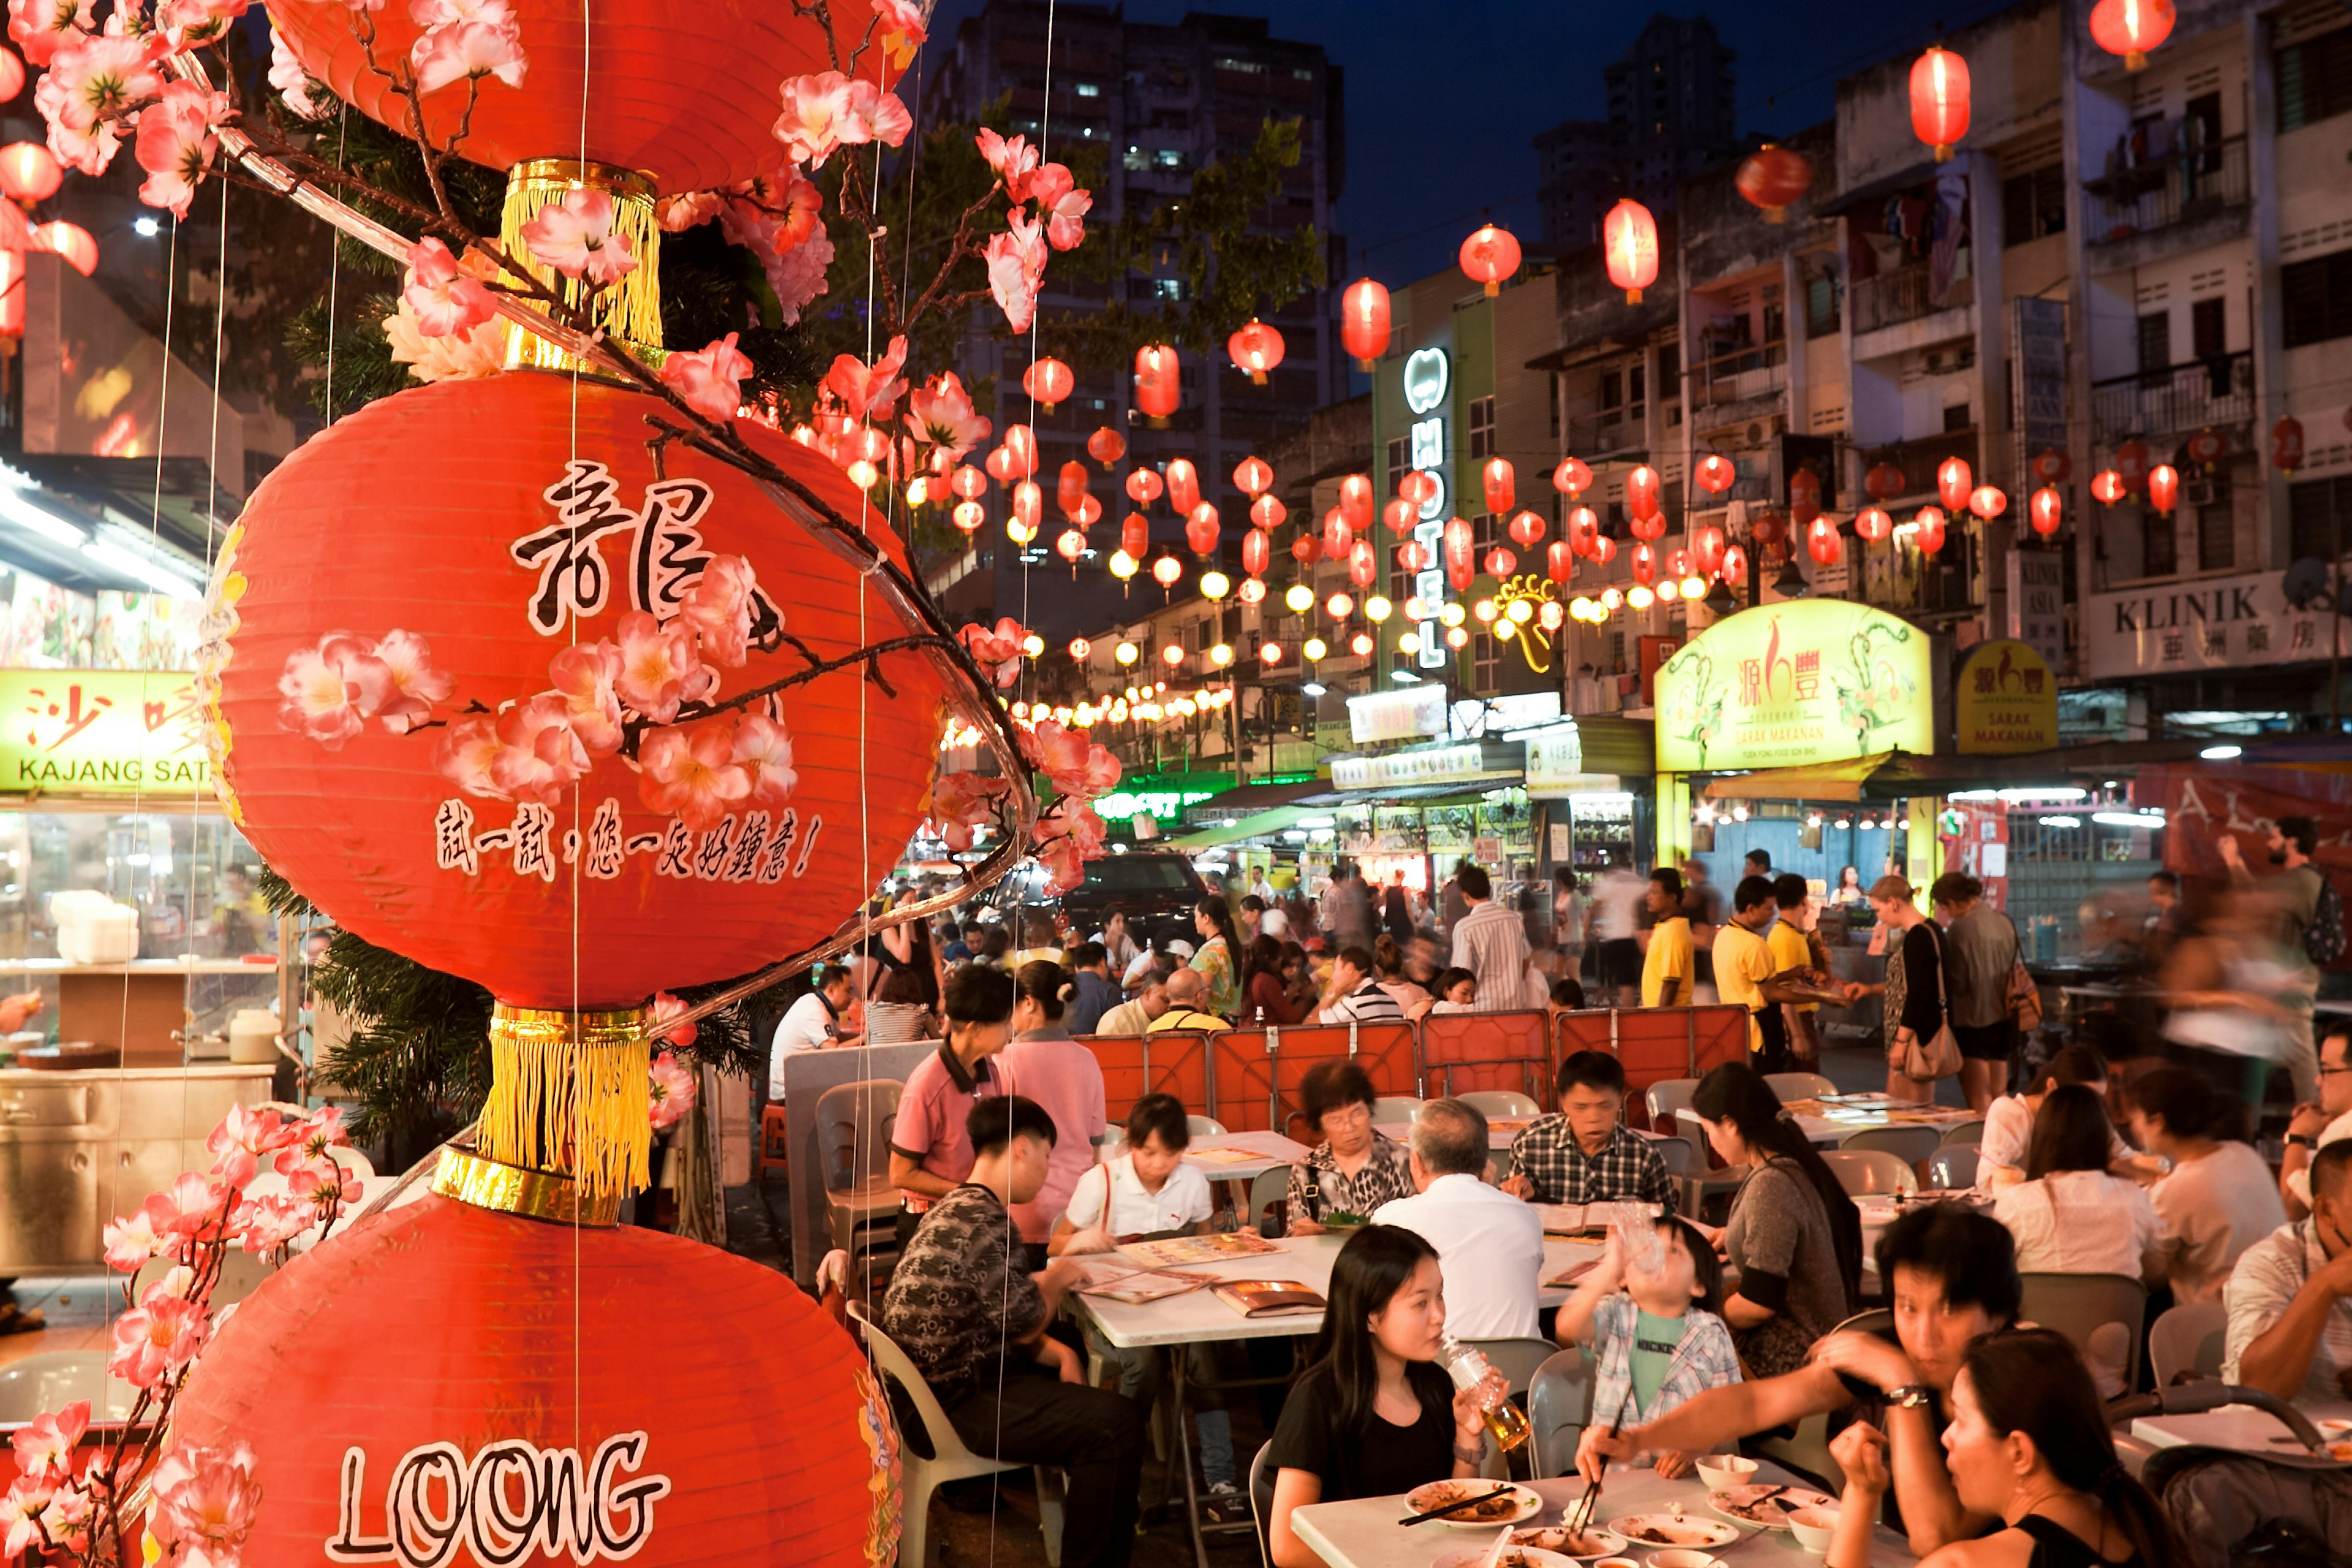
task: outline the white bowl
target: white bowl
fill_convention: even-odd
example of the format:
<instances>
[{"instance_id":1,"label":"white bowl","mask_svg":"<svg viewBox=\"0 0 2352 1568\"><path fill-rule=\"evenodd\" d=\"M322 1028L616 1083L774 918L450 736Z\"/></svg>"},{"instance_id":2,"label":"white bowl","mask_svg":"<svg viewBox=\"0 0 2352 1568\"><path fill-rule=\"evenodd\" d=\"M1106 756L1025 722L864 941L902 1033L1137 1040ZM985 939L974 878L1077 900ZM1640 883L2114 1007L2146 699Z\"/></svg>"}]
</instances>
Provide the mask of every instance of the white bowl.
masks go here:
<instances>
[{"instance_id":1,"label":"white bowl","mask_svg":"<svg viewBox=\"0 0 2352 1568\"><path fill-rule=\"evenodd\" d=\"M1718 1491L1750 1481L1760 1468L1757 1460L1736 1455L1708 1455L1695 1458L1695 1468L1710 1491Z\"/></svg>"},{"instance_id":2,"label":"white bowl","mask_svg":"<svg viewBox=\"0 0 2352 1568\"><path fill-rule=\"evenodd\" d=\"M1794 1510L1789 1516L1790 1530L1807 1551L1816 1553L1825 1553L1839 1521L1840 1511L1837 1508L1812 1507Z\"/></svg>"}]
</instances>

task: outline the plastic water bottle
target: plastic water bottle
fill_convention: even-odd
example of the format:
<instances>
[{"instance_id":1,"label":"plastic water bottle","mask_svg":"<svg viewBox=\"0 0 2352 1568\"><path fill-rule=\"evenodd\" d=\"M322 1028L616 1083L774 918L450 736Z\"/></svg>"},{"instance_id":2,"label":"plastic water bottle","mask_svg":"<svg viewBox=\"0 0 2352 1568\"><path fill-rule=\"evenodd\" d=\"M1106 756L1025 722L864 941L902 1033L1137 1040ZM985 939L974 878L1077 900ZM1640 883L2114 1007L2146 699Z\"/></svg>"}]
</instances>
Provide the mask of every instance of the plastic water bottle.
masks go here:
<instances>
[{"instance_id":1,"label":"plastic water bottle","mask_svg":"<svg viewBox=\"0 0 2352 1568\"><path fill-rule=\"evenodd\" d=\"M1480 1351L1448 1335L1442 1338L1436 1361L1445 1369L1458 1390L1481 1389L1481 1417L1500 1450L1513 1450L1528 1442L1532 1431L1526 1417L1509 1400L1507 1380Z\"/></svg>"}]
</instances>

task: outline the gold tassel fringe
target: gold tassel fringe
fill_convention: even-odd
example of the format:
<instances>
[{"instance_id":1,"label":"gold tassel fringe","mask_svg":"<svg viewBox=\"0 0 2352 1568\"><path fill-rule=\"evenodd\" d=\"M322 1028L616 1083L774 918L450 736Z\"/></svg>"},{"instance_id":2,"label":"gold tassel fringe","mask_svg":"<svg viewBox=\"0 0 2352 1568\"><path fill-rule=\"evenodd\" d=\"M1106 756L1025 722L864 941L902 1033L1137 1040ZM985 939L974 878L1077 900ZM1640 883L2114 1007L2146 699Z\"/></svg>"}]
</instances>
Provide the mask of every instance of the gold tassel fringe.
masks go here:
<instances>
[{"instance_id":1,"label":"gold tassel fringe","mask_svg":"<svg viewBox=\"0 0 2352 1568\"><path fill-rule=\"evenodd\" d=\"M625 1194L648 1184L650 1127L647 1048L639 1037L649 1016L644 1009L576 1014L510 1007L497 1004L489 1028L494 1079L478 1124L477 1149L483 1157L505 1164L571 1175L591 1197Z\"/></svg>"},{"instance_id":2,"label":"gold tassel fringe","mask_svg":"<svg viewBox=\"0 0 2352 1568\"><path fill-rule=\"evenodd\" d=\"M611 165L559 159L534 159L512 167L501 215L501 245L509 256L521 261L531 254L520 235L524 226L574 189L595 189L613 196L615 210L614 233L626 239L639 264L630 275L605 290L597 321L608 335L624 341L642 357L659 363L663 340L659 276L661 232L655 215L654 184L648 176ZM562 348L509 323L506 361L507 368L579 369ZM533 276L576 305L590 288L586 280L565 280L550 267L530 265Z\"/></svg>"}]
</instances>

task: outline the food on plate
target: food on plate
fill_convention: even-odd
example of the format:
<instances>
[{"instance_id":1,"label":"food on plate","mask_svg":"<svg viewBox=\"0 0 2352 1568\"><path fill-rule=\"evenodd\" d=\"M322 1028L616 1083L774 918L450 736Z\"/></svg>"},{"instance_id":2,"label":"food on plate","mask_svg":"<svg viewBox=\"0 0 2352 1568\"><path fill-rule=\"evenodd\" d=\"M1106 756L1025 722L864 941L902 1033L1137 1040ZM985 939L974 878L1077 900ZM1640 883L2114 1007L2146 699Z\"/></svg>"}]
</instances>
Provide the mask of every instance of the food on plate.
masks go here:
<instances>
[{"instance_id":1,"label":"food on plate","mask_svg":"<svg viewBox=\"0 0 2352 1568\"><path fill-rule=\"evenodd\" d=\"M1524 1488L1515 1488L1444 1516L1444 1523L1467 1526L1493 1525L1528 1517L1542 1506L1538 1495ZM1426 1512L1467 1499L1494 1492L1497 1484L1480 1478L1430 1482L1407 1494L1406 1503L1414 1512Z\"/></svg>"},{"instance_id":2,"label":"food on plate","mask_svg":"<svg viewBox=\"0 0 2352 1568\"><path fill-rule=\"evenodd\" d=\"M1665 1547L1707 1548L1728 1544L1739 1539L1738 1531L1729 1524L1708 1520L1685 1518L1676 1513L1653 1513L1612 1520L1608 1529L1636 1543Z\"/></svg>"},{"instance_id":3,"label":"food on plate","mask_svg":"<svg viewBox=\"0 0 2352 1568\"><path fill-rule=\"evenodd\" d=\"M1625 1543L1622 1538L1597 1529L1591 1529L1580 1534L1573 1534L1562 1524L1523 1529L1514 1531L1511 1540L1514 1545L1539 1549L1578 1558L1590 1558L1608 1555L1621 1551Z\"/></svg>"},{"instance_id":4,"label":"food on plate","mask_svg":"<svg viewBox=\"0 0 2352 1568\"><path fill-rule=\"evenodd\" d=\"M1557 1552L1527 1546L1509 1546L1496 1560L1496 1568L1578 1568L1570 1559ZM1474 1548L1450 1553L1438 1559L1432 1568L1481 1568L1486 1558L1486 1548Z\"/></svg>"},{"instance_id":5,"label":"food on plate","mask_svg":"<svg viewBox=\"0 0 2352 1568\"><path fill-rule=\"evenodd\" d=\"M1734 1519L1771 1528L1785 1528L1788 1515L1798 1509L1829 1506L1835 1500L1819 1492L1798 1488L1783 1488L1754 1484L1728 1488L1710 1494L1709 1503L1719 1511Z\"/></svg>"}]
</instances>

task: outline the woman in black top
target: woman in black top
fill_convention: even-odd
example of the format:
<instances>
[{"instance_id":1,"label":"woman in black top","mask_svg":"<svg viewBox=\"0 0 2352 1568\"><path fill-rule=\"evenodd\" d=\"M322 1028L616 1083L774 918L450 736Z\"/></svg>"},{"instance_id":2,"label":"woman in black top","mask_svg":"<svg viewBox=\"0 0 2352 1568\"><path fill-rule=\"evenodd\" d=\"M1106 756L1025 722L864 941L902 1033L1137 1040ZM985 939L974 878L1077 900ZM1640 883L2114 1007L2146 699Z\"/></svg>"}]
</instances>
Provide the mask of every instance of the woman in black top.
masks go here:
<instances>
[{"instance_id":1,"label":"woman in black top","mask_svg":"<svg viewBox=\"0 0 2352 1568\"><path fill-rule=\"evenodd\" d=\"M1270 1447L1268 1467L1275 1476L1267 1515L1270 1554L1276 1568L1324 1568L1322 1562L1292 1531L1292 1510L1314 1503L1402 1493L1435 1479L1472 1477L1484 1456L1484 1427L1475 1390L1456 1392L1446 1373L1433 1363L1443 1338L1445 1315L1437 1253L1421 1236L1396 1226L1368 1225L1349 1237L1333 1266L1328 1310L1312 1366L1290 1390Z\"/></svg>"},{"instance_id":2,"label":"woman in black top","mask_svg":"<svg viewBox=\"0 0 2352 1568\"><path fill-rule=\"evenodd\" d=\"M1846 987L1850 999L1874 993L1884 995L1883 1017L1888 1068L1888 1093L1891 1098L1924 1102L1933 1100L1933 1083L1911 1079L1900 1068L1912 1036L1921 1042L1931 1041L1945 1024L1945 1003L1937 927L1916 908L1912 889L1904 878L1890 875L1880 879L1870 889L1870 903L1881 924L1889 929L1883 983L1853 983Z\"/></svg>"},{"instance_id":3,"label":"woman in black top","mask_svg":"<svg viewBox=\"0 0 2352 1568\"><path fill-rule=\"evenodd\" d=\"M2037 1329L1996 1332L1977 1340L1965 1353L1954 1388L1954 1417L1942 1440L1959 1502L1973 1515L1996 1515L2007 1528L1943 1546L1922 1560L1919 1568L2186 1568L2190 1560L2155 1497L2122 1468L2092 1378L2070 1342L2056 1332ZM1884 1438L1874 1426L1857 1423L1831 1446L1846 1479L1840 1521L1826 1556L1826 1568L1870 1568L1872 1523L1889 1483Z\"/></svg>"}]
</instances>

